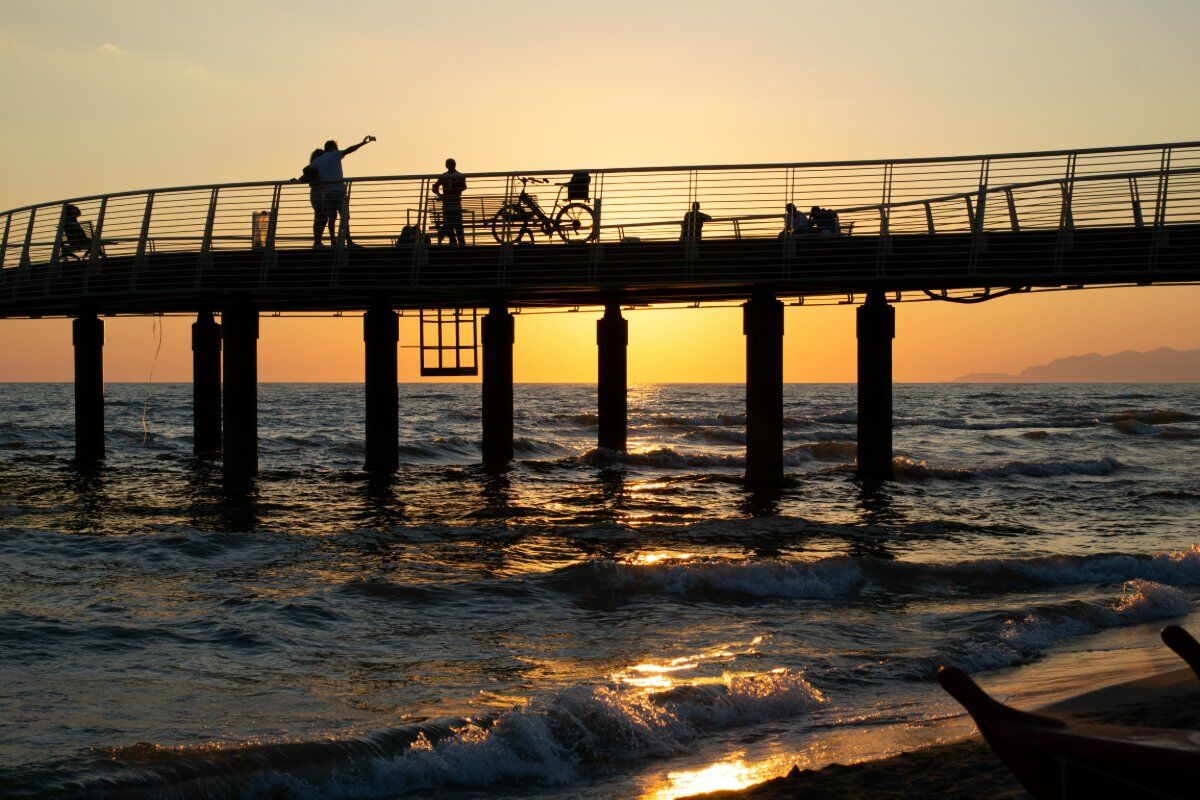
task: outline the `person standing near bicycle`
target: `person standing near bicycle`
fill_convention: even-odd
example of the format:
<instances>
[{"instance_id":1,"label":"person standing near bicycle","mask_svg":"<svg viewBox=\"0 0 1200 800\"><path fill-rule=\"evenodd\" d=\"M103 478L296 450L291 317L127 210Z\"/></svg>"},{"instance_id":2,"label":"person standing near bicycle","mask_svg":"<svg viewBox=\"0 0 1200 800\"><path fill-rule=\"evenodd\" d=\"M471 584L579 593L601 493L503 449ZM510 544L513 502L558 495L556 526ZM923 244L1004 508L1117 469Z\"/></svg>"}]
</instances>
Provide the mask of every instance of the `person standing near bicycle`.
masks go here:
<instances>
[{"instance_id":1,"label":"person standing near bicycle","mask_svg":"<svg viewBox=\"0 0 1200 800\"><path fill-rule=\"evenodd\" d=\"M336 232L335 223L339 215L346 234L347 243L350 244L348 209L342 164L342 158L356 151L366 144L375 140L375 136L366 136L361 142L344 149L339 149L336 141L330 140L325 143L324 152L310 163L316 169L320 181L326 220L332 245L336 243Z\"/></svg>"},{"instance_id":2,"label":"person standing near bicycle","mask_svg":"<svg viewBox=\"0 0 1200 800\"><path fill-rule=\"evenodd\" d=\"M468 188L464 175L457 170L455 158L448 158L445 162L446 170L433 185L432 190L442 205L442 226L439 232L439 242L443 233L449 234L450 244L465 245L465 237L462 202L462 194Z\"/></svg>"}]
</instances>

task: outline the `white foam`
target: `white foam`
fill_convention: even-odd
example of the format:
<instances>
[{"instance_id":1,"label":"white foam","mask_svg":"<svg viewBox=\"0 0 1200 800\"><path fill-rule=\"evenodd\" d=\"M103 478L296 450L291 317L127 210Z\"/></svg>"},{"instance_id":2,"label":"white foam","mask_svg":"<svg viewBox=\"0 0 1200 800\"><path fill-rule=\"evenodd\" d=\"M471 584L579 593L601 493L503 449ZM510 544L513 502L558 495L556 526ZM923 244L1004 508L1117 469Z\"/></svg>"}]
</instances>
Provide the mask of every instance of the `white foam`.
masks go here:
<instances>
[{"instance_id":1,"label":"white foam","mask_svg":"<svg viewBox=\"0 0 1200 800\"><path fill-rule=\"evenodd\" d=\"M541 697L501 715L492 726L466 725L448 739L432 743L424 737L395 757L374 760L368 775L320 787L320 797L376 796L453 786L482 787L517 781L554 785L567 784L588 768L606 767L615 762L670 756L682 752L689 743L712 732L804 714L825 700L799 673L780 670L754 675L724 675L718 683L686 686L657 694L614 684L595 686L575 686Z\"/></svg>"},{"instance_id":2,"label":"white foam","mask_svg":"<svg viewBox=\"0 0 1200 800\"><path fill-rule=\"evenodd\" d=\"M967 639L952 646L946 656L950 662L969 671L986 670L1027 663L1038 658L1052 647L1066 639L1094 633L1103 629L1182 616L1190 611L1191 604L1187 597L1177 589L1151 581L1137 579L1126 582L1122 594L1108 603L1076 602L1030 612L1018 619L1007 619L997 630Z\"/></svg>"}]
</instances>

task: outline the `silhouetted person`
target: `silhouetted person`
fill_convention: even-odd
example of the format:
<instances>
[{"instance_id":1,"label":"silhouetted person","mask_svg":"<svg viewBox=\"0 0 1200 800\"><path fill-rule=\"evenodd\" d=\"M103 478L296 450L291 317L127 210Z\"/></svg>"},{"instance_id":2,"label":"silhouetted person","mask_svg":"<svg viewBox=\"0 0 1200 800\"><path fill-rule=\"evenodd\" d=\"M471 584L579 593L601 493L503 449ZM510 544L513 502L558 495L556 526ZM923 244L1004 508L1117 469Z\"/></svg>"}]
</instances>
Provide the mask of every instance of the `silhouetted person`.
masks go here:
<instances>
[{"instance_id":1,"label":"silhouetted person","mask_svg":"<svg viewBox=\"0 0 1200 800\"><path fill-rule=\"evenodd\" d=\"M328 222L328 218L326 213L319 172L314 162L325 152L319 148L311 152L309 164L303 168L301 176L298 180L309 185L310 193L310 203L313 209L314 218L313 223L313 249L321 248L323 232ZM333 235L332 229L330 233L332 243Z\"/></svg>"},{"instance_id":2,"label":"silhouetted person","mask_svg":"<svg viewBox=\"0 0 1200 800\"><path fill-rule=\"evenodd\" d=\"M792 203L788 203L785 209L785 213L784 217L785 227L782 235L795 234L805 234L811 232L811 223L808 216L801 211Z\"/></svg>"},{"instance_id":3,"label":"silhouetted person","mask_svg":"<svg viewBox=\"0 0 1200 800\"><path fill-rule=\"evenodd\" d=\"M349 242L348 211L346 204L346 190L341 160L368 143L375 140L373 136L366 136L361 142L345 149L339 149L336 141L330 140L325 143L324 152L312 161L311 165L317 170L321 184L322 199L331 242L336 242L335 224L339 214Z\"/></svg>"},{"instance_id":4,"label":"silhouetted person","mask_svg":"<svg viewBox=\"0 0 1200 800\"><path fill-rule=\"evenodd\" d=\"M810 218L812 227L824 236L840 236L840 227L837 212L831 209L827 209L817 206L813 206L810 212Z\"/></svg>"},{"instance_id":5,"label":"silhouetted person","mask_svg":"<svg viewBox=\"0 0 1200 800\"><path fill-rule=\"evenodd\" d=\"M450 244L465 245L465 238L462 203L462 194L468 187L464 176L456 168L456 160L449 157L445 163L447 170L438 179L432 187L434 193L442 203L442 225L439 229L438 240L440 244L444 235L449 235Z\"/></svg>"},{"instance_id":6,"label":"silhouetted person","mask_svg":"<svg viewBox=\"0 0 1200 800\"><path fill-rule=\"evenodd\" d=\"M64 208L63 215L64 215L62 231L64 251L68 254L77 256L81 253L87 253L91 246L91 238L80 221L81 211L78 207L72 204L67 204Z\"/></svg>"},{"instance_id":7,"label":"silhouetted person","mask_svg":"<svg viewBox=\"0 0 1200 800\"><path fill-rule=\"evenodd\" d=\"M697 241L701 238L702 234L703 225L712 219L712 217L700 211L700 202L693 202L690 211L685 214L681 226L681 241Z\"/></svg>"}]
</instances>

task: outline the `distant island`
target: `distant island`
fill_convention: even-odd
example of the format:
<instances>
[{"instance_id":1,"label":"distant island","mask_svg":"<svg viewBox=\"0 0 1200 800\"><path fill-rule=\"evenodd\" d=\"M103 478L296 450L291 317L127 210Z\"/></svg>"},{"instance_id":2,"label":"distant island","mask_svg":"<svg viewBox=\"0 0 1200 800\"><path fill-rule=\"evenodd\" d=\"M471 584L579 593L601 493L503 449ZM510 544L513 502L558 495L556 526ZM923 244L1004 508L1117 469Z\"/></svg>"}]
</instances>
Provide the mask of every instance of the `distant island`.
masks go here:
<instances>
[{"instance_id":1,"label":"distant island","mask_svg":"<svg viewBox=\"0 0 1200 800\"><path fill-rule=\"evenodd\" d=\"M1165 346L1148 352L1130 350L1108 355L1094 353L1059 358L1042 365L1026 368L1017 374L997 373L973 373L956 378L954 382L977 383L1034 383L1038 382L1119 383L1183 383L1200 382L1200 349L1180 351Z\"/></svg>"}]
</instances>

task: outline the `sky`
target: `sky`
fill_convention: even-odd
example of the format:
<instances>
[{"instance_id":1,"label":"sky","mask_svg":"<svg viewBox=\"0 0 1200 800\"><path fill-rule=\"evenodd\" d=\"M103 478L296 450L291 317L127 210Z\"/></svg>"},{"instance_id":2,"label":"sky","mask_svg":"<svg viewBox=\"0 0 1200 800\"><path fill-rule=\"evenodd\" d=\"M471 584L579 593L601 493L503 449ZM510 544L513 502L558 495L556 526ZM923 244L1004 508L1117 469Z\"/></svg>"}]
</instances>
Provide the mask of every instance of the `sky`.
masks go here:
<instances>
[{"instance_id":1,"label":"sky","mask_svg":"<svg viewBox=\"0 0 1200 800\"><path fill-rule=\"evenodd\" d=\"M452 154L464 171L824 160L1016 151L1200 139L1199 3L1184 0L972 3L956 2L671 2L611 0L600 5L532 2L207 2L0 2L0 145L9 153L0 187L0 208L122 189L279 178L296 175L308 152L330 136L348 143L370 132L380 140L346 162L348 176L434 172ZM1199 287L1066 292L1008 298L969 308L924 302L899 306L894 375L898 381L947 380L972 371L1011 372L1064 355L1159 347L1200 348ZM737 308L638 311L629 314L631 381L741 381L744 374L744 342ZM264 319L259 345L262 380L362 380L361 320L345 318ZM516 379L594 381L594 314L521 315L517 327ZM188 319L108 319L105 364L110 381L190 378ZM855 373L853 309L793 307L786 312L785 378L790 381L852 381ZM72 374L68 320L0 320L0 380L69 380ZM401 379L417 379L416 351L402 350ZM415 344L416 325L404 322L402 345Z\"/></svg>"}]
</instances>

